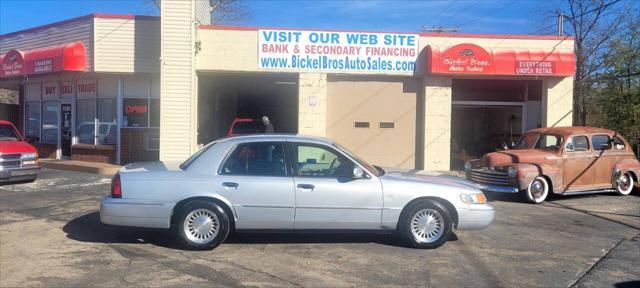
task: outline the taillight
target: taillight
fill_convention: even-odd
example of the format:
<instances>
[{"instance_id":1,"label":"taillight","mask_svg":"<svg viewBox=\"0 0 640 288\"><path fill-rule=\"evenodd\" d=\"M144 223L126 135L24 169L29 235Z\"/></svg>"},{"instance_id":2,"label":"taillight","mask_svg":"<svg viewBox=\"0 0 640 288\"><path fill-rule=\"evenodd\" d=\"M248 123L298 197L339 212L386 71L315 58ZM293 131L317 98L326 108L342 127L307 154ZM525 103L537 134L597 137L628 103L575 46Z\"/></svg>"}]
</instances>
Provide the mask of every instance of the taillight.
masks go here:
<instances>
[{"instance_id":1,"label":"taillight","mask_svg":"<svg viewBox=\"0 0 640 288\"><path fill-rule=\"evenodd\" d=\"M119 173L118 175L117 173L112 179L111 192L111 197L114 198L122 198L121 182Z\"/></svg>"}]
</instances>

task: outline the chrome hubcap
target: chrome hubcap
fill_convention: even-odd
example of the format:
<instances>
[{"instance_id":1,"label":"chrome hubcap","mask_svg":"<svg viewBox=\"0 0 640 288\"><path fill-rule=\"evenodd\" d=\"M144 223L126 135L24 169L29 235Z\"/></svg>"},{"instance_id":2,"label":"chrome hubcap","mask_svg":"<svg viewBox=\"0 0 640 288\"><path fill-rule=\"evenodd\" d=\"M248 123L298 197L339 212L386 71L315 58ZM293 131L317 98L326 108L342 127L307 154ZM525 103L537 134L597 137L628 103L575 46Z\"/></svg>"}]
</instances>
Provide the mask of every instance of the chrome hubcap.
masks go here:
<instances>
[{"instance_id":1,"label":"chrome hubcap","mask_svg":"<svg viewBox=\"0 0 640 288\"><path fill-rule=\"evenodd\" d=\"M630 184L630 180L627 174L622 174L618 179L618 184L619 188L623 191L627 191L629 188Z\"/></svg>"},{"instance_id":2,"label":"chrome hubcap","mask_svg":"<svg viewBox=\"0 0 640 288\"><path fill-rule=\"evenodd\" d=\"M531 191L534 197L537 198L541 197L544 192L544 184L540 182L542 181L536 180L532 183L531 187Z\"/></svg>"},{"instance_id":3,"label":"chrome hubcap","mask_svg":"<svg viewBox=\"0 0 640 288\"><path fill-rule=\"evenodd\" d=\"M437 241L443 235L444 231L444 219L441 214L437 211L432 209L424 209L419 211L412 217L411 222L411 231L413 236L418 242L425 243L431 243Z\"/></svg>"},{"instance_id":4,"label":"chrome hubcap","mask_svg":"<svg viewBox=\"0 0 640 288\"><path fill-rule=\"evenodd\" d=\"M210 242L217 236L219 229L219 223L217 215L211 211L206 209L196 209L188 214L184 221L184 230L185 234L189 240L198 244L204 244Z\"/></svg>"}]
</instances>

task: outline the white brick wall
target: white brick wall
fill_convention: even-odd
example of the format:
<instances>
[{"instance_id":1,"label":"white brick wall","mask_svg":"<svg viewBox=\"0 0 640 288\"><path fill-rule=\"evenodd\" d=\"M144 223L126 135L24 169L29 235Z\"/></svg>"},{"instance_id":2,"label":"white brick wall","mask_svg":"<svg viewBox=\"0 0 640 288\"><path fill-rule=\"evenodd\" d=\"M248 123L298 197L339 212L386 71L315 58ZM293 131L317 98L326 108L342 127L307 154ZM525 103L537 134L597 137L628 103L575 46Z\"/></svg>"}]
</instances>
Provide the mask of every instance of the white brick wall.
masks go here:
<instances>
[{"instance_id":1,"label":"white brick wall","mask_svg":"<svg viewBox=\"0 0 640 288\"><path fill-rule=\"evenodd\" d=\"M320 73L299 73L299 109L298 130L299 134L318 136L324 137L327 133L326 129L327 115L327 78L326 74ZM310 105L312 101L316 105Z\"/></svg>"},{"instance_id":2,"label":"white brick wall","mask_svg":"<svg viewBox=\"0 0 640 288\"><path fill-rule=\"evenodd\" d=\"M450 169L451 109L452 96L451 85L451 78L443 77L429 77L424 80L425 91L424 112L425 110L424 133L424 170L445 171Z\"/></svg>"}]
</instances>

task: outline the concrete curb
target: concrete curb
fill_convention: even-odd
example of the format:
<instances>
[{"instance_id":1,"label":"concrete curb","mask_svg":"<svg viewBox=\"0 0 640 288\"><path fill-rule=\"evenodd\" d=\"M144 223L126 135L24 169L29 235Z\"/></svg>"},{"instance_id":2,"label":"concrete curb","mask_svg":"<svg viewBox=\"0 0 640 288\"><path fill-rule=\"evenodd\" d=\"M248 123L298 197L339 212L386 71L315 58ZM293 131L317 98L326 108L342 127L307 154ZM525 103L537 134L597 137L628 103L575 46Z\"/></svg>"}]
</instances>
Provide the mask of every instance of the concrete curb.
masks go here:
<instances>
[{"instance_id":1,"label":"concrete curb","mask_svg":"<svg viewBox=\"0 0 640 288\"><path fill-rule=\"evenodd\" d=\"M81 161L69 160L58 160L40 159L40 165L45 168L71 171L92 173L102 175L109 176L113 176L122 166L110 164L102 163L85 162Z\"/></svg>"}]
</instances>

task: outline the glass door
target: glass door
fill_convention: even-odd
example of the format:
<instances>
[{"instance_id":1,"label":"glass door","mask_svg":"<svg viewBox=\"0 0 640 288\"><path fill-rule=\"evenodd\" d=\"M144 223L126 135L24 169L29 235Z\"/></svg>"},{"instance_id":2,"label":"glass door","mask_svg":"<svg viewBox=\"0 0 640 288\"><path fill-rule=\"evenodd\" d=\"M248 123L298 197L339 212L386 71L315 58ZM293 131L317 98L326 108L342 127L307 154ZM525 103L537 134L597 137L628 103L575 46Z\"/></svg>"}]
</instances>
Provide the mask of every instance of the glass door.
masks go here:
<instances>
[{"instance_id":1,"label":"glass door","mask_svg":"<svg viewBox=\"0 0 640 288\"><path fill-rule=\"evenodd\" d=\"M61 150L61 154L62 158L69 158L71 157L72 133L73 129L72 128L73 121L72 120L72 103L61 103L61 145L60 143Z\"/></svg>"}]
</instances>

